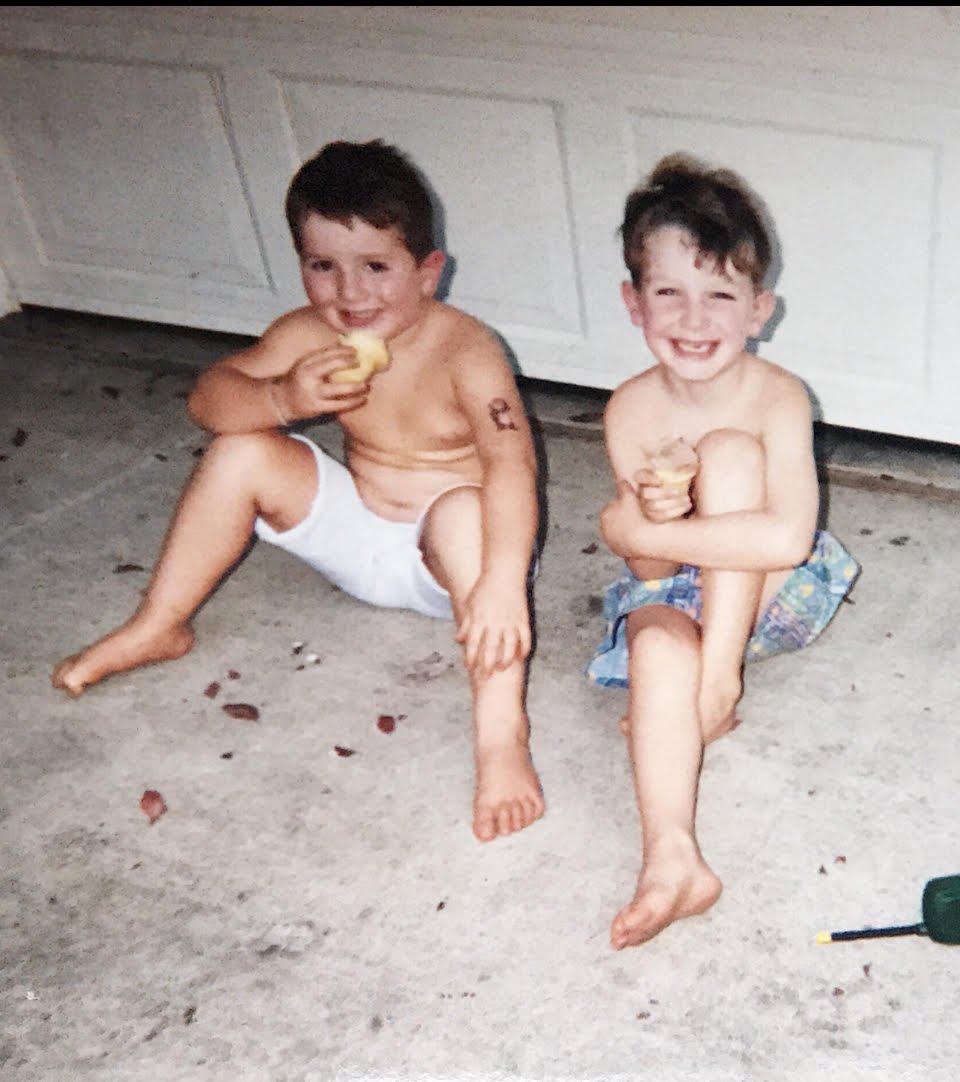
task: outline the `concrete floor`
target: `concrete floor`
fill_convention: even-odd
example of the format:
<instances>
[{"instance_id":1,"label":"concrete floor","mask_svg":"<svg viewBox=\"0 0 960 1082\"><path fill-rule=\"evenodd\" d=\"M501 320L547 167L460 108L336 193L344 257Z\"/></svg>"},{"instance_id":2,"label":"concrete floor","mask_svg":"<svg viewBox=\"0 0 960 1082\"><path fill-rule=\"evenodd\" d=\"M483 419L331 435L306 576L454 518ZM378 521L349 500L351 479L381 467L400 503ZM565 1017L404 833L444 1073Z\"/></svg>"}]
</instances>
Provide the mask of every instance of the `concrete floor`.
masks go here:
<instances>
[{"instance_id":1,"label":"concrete floor","mask_svg":"<svg viewBox=\"0 0 960 1082\"><path fill-rule=\"evenodd\" d=\"M205 440L185 419L182 400L195 371L236 344L225 336L29 309L0 321L0 459L3 694L0 789L0 1077L21 1080L326 1082L330 1080L625 1080L731 1082L954 1080L960 1059L956 1011L959 950L921 936L816 945L817 931L918 922L925 880L960 871L960 753L957 723L956 555L960 449L826 430L820 433L828 523L864 566L850 603L807 651L750 667L740 729L707 750L699 814L702 847L726 890L709 914L674 925L645 947L614 954L606 944L610 919L634 890L640 840L618 720L624 693L591 687L580 674L602 632L598 599L620 566L598 541L596 513L610 490L597 418L603 394L527 385L547 461L548 534L537 591L539 643L529 679L534 753L549 805L545 818L519 836L480 845L469 832L472 777L467 689L447 624L359 605L284 554L260 544L197 617L198 647L182 661L113 678L72 702L48 684L54 662L124 619L136 604L180 488ZM169 810L152 826L139 805L144 790L159 790ZM229 703L255 705L258 721L230 717ZM376 727L382 714L399 719L391 734Z\"/></svg>"}]
</instances>

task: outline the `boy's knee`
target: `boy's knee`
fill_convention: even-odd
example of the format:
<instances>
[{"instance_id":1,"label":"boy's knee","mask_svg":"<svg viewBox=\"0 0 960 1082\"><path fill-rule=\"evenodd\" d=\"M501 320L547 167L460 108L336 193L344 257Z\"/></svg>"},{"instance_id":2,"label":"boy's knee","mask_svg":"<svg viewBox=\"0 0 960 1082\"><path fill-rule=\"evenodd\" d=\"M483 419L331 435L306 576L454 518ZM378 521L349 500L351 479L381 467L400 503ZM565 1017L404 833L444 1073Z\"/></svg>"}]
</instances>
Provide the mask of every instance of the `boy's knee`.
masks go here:
<instances>
[{"instance_id":1,"label":"boy's knee","mask_svg":"<svg viewBox=\"0 0 960 1082\"><path fill-rule=\"evenodd\" d=\"M697 649L699 644L699 628L695 621L684 613L667 606L657 605L641 608L627 615L627 636L632 652L649 654L674 651L678 649Z\"/></svg>"},{"instance_id":2,"label":"boy's knee","mask_svg":"<svg viewBox=\"0 0 960 1082\"><path fill-rule=\"evenodd\" d=\"M274 461L276 450L276 441L287 438L271 432L255 432L251 433L225 434L215 436L203 454L203 463L227 471L235 471L239 474L248 476L269 465Z\"/></svg>"},{"instance_id":3,"label":"boy's knee","mask_svg":"<svg viewBox=\"0 0 960 1082\"><path fill-rule=\"evenodd\" d=\"M427 565L436 575L440 565L448 563L451 556L466 555L474 552L479 560L482 531L482 512L479 486L465 485L450 490L437 497L425 515L420 541L420 547L427 561Z\"/></svg>"},{"instance_id":4,"label":"boy's knee","mask_svg":"<svg viewBox=\"0 0 960 1082\"><path fill-rule=\"evenodd\" d=\"M702 466L714 464L730 469L736 469L742 465L762 465L764 457L763 447L760 441L748 432L731 428L719 428L706 433L695 446Z\"/></svg>"},{"instance_id":5,"label":"boy's knee","mask_svg":"<svg viewBox=\"0 0 960 1082\"><path fill-rule=\"evenodd\" d=\"M761 442L749 433L735 429L725 428L711 431L698 442L697 448L700 464L695 483L698 512L709 514L760 505L765 495L765 453Z\"/></svg>"},{"instance_id":6,"label":"boy's knee","mask_svg":"<svg viewBox=\"0 0 960 1082\"><path fill-rule=\"evenodd\" d=\"M481 525L481 503L479 486L465 485L449 490L436 498L425 516L423 532L423 536L427 541L438 536L461 535L466 532L478 533Z\"/></svg>"}]
</instances>

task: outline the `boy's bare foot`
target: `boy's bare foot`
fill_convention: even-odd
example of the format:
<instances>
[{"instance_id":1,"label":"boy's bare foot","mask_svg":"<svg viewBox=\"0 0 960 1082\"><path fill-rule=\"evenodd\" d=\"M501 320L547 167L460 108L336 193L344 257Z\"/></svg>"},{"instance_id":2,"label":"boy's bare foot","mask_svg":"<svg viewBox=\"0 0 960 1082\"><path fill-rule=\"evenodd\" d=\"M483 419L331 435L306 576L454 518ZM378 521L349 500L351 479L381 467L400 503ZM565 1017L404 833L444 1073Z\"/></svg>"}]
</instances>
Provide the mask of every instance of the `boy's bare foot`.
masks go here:
<instances>
[{"instance_id":1,"label":"boy's bare foot","mask_svg":"<svg viewBox=\"0 0 960 1082\"><path fill-rule=\"evenodd\" d=\"M194 637L192 630L186 625L178 625L160 632L147 630L139 626L135 618L78 653L62 660L56 667L51 676L52 685L63 690L73 697L79 696L86 688L110 675L151 663L179 658L192 648Z\"/></svg>"},{"instance_id":2,"label":"boy's bare foot","mask_svg":"<svg viewBox=\"0 0 960 1082\"><path fill-rule=\"evenodd\" d=\"M528 826L543 815L545 805L541 787L525 743L478 750L476 756L477 775L474 808L473 831L480 841L489 841L496 837L516 832Z\"/></svg>"},{"instance_id":3,"label":"boy's bare foot","mask_svg":"<svg viewBox=\"0 0 960 1082\"><path fill-rule=\"evenodd\" d=\"M611 946L616 950L646 942L676 920L703 913L715 903L722 892L722 883L696 852L690 860L684 857L663 861L645 861L634 897L617 915L612 923L610 937Z\"/></svg>"}]
</instances>

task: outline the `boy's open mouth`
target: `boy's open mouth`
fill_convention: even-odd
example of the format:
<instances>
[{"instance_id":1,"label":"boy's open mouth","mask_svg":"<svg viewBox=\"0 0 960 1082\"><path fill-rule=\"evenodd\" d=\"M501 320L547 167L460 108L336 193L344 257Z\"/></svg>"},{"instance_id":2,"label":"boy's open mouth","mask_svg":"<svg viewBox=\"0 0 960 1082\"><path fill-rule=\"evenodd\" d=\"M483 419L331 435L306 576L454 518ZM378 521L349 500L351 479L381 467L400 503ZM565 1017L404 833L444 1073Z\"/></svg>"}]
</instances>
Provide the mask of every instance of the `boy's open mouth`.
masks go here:
<instances>
[{"instance_id":1,"label":"boy's open mouth","mask_svg":"<svg viewBox=\"0 0 960 1082\"><path fill-rule=\"evenodd\" d=\"M673 348L677 356L700 360L709 359L713 354L717 345L716 341L696 342L684 340L673 339Z\"/></svg>"},{"instance_id":2,"label":"boy's open mouth","mask_svg":"<svg viewBox=\"0 0 960 1082\"><path fill-rule=\"evenodd\" d=\"M373 324L379 316L379 310L367 312L353 312L341 310L338 314L342 323L346 328L353 329L358 329L365 328Z\"/></svg>"}]
</instances>

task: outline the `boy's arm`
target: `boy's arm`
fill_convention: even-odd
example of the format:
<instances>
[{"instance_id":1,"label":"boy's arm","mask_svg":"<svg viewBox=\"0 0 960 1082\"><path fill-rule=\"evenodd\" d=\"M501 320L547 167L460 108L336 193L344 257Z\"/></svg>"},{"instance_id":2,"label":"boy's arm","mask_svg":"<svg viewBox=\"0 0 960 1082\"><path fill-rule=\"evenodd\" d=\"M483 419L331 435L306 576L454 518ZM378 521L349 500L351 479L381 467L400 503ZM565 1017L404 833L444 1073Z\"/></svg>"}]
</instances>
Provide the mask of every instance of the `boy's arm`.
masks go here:
<instances>
[{"instance_id":1,"label":"boy's arm","mask_svg":"<svg viewBox=\"0 0 960 1082\"><path fill-rule=\"evenodd\" d=\"M612 394L605 409L603 426L605 445L615 484L622 480L627 482L623 498L642 506L635 484L635 474L649 465L649 458L639 442L648 426L645 422L643 379L634 378L621 385ZM613 545L613 537L605 535L606 542L616 554L624 558L633 574L640 579L669 577L675 573L678 560L655 559L646 555L638 556ZM679 518L691 509L689 494L678 495L672 501L676 506L671 509L670 518ZM628 547L634 542L634 537L627 537Z\"/></svg>"},{"instance_id":2,"label":"boy's arm","mask_svg":"<svg viewBox=\"0 0 960 1082\"><path fill-rule=\"evenodd\" d=\"M800 382L791 378L779 382L774 399L767 405L763 428L763 440L766 468L766 502L762 509L652 523L643 515L629 476L617 474L618 495L601 513L601 530L610 547L625 558L645 557L724 570L776 570L796 566L808 557L815 529L819 494L812 443L812 419L809 400Z\"/></svg>"},{"instance_id":3,"label":"boy's arm","mask_svg":"<svg viewBox=\"0 0 960 1082\"><path fill-rule=\"evenodd\" d=\"M276 320L255 343L217 362L199 376L188 402L188 412L196 424L214 434L244 433L271 429L325 413L340 412L364 404L368 385L328 383L327 377L333 370L354 365L356 354L351 348L340 345L334 336L329 342L323 340L310 309L299 309Z\"/></svg>"},{"instance_id":4,"label":"boy's arm","mask_svg":"<svg viewBox=\"0 0 960 1082\"><path fill-rule=\"evenodd\" d=\"M467 666L488 672L529 654L531 639L526 585L538 526L537 467L530 425L513 376L497 341L485 333L458 356L453 384L460 406L468 420L483 472L481 495L482 521L482 568L458 629L458 640L464 644Z\"/></svg>"}]
</instances>

